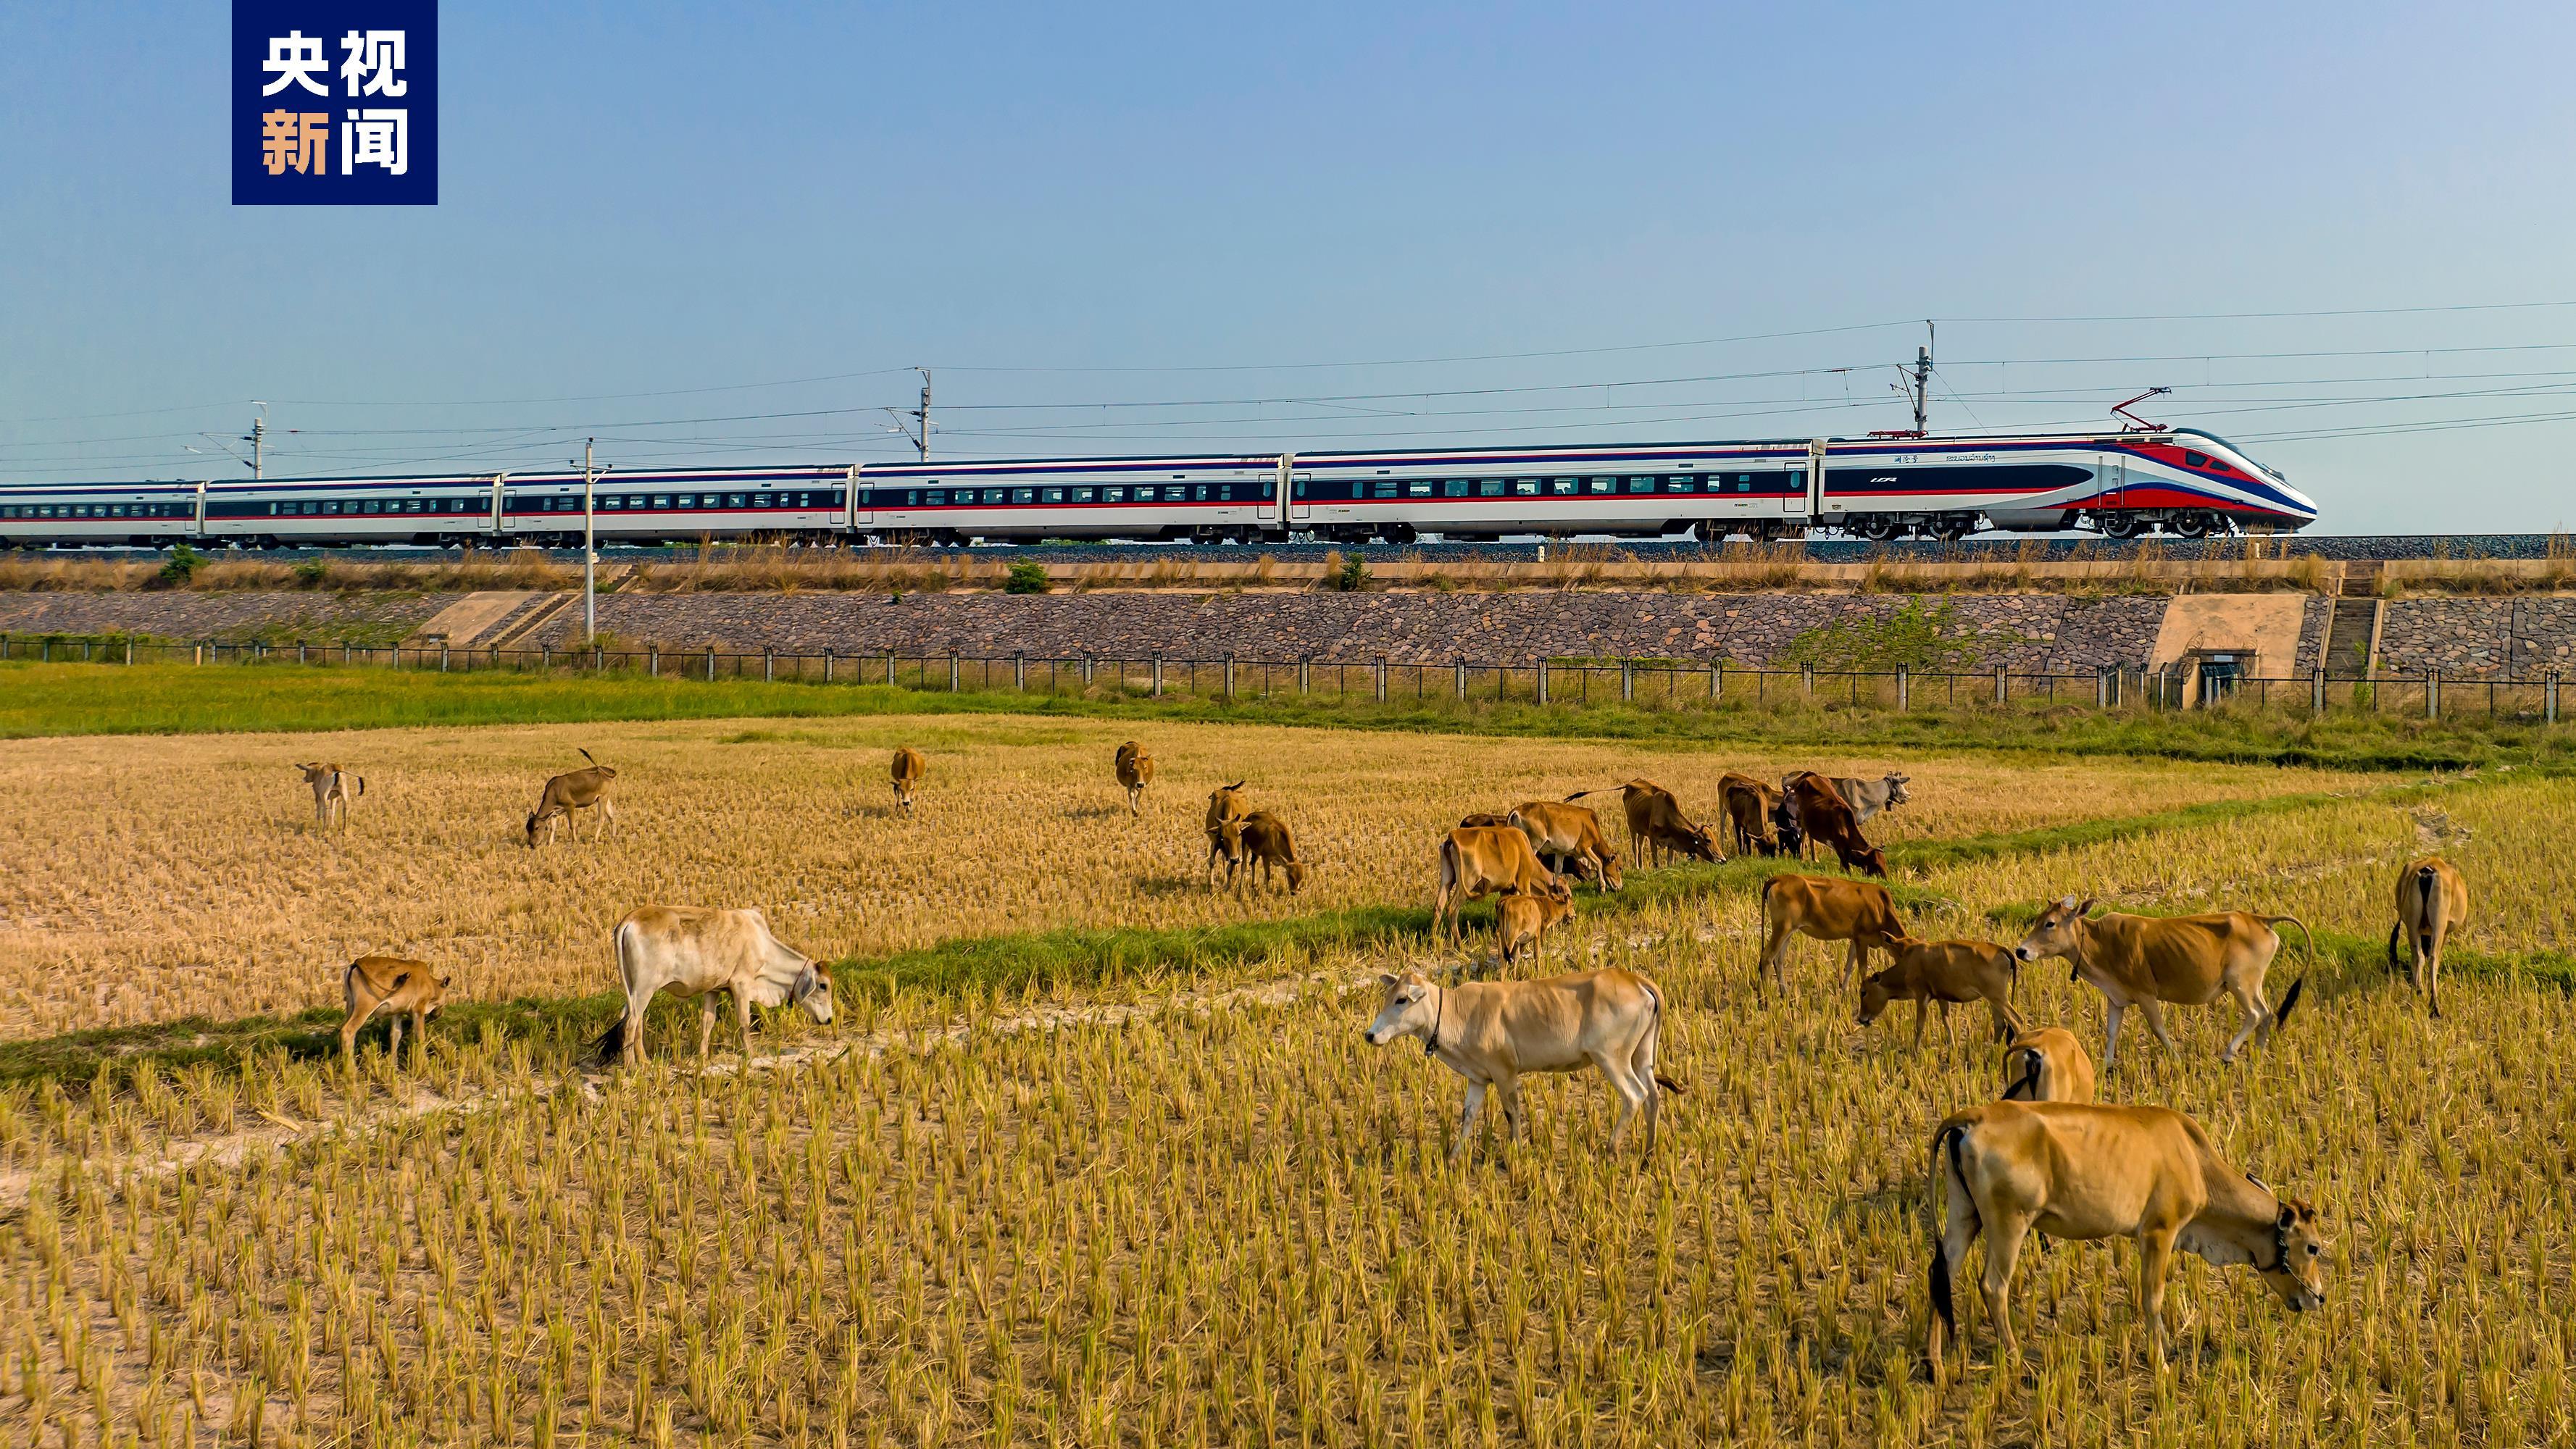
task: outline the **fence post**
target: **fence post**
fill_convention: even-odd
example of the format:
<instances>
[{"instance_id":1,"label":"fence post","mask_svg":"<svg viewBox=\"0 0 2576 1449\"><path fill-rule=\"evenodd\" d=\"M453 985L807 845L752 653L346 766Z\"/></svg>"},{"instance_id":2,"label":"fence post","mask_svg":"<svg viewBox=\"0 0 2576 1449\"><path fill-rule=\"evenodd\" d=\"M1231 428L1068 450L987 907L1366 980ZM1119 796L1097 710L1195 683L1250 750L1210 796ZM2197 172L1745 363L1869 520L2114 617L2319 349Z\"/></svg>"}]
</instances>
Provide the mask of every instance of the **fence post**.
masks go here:
<instances>
[{"instance_id":1,"label":"fence post","mask_svg":"<svg viewBox=\"0 0 2576 1449\"><path fill-rule=\"evenodd\" d=\"M2324 667L2320 665L2312 673L2312 713L2321 715L2325 712L2327 704L2327 679Z\"/></svg>"},{"instance_id":2,"label":"fence post","mask_svg":"<svg viewBox=\"0 0 2576 1449\"><path fill-rule=\"evenodd\" d=\"M1224 698L1230 701L1234 698L1235 656L1229 651L1224 657L1222 663L1222 693Z\"/></svg>"},{"instance_id":3,"label":"fence post","mask_svg":"<svg viewBox=\"0 0 2576 1449\"><path fill-rule=\"evenodd\" d=\"M1462 658L1455 665L1456 696L1461 703L1467 699L1468 685L1468 666Z\"/></svg>"},{"instance_id":4,"label":"fence post","mask_svg":"<svg viewBox=\"0 0 2576 1449\"><path fill-rule=\"evenodd\" d=\"M2005 671L1999 667L1993 671L1993 703L1999 707L2006 703L2007 693L2007 683Z\"/></svg>"},{"instance_id":5,"label":"fence post","mask_svg":"<svg viewBox=\"0 0 2576 1449\"><path fill-rule=\"evenodd\" d=\"M1633 660L1623 658L1621 665L1621 698L1623 703L1633 701Z\"/></svg>"},{"instance_id":6,"label":"fence post","mask_svg":"<svg viewBox=\"0 0 2576 1449\"><path fill-rule=\"evenodd\" d=\"M891 688L895 683L896 659L895 651L890 648L885 651L884 661L886 685Z\"/></svg>"},{"instance_id":7,"label":"fence post","mask_svg":"<svg viewBox=\"0 0 2576 1449\"><path fill-rule=\"evenodd\" d=\"M2553 725L2557 722L2558 708L2559 672L2553 669L2546 673L2544 691L2544 722Z\"/></svg>"},{"instance_id":8,"label":"fence post","mask_svg":"<svg viewBox=\"0 0 2576 1449\"><path fill-rule=\"evenodd\" d=\"M949 692L954 693L960 692L960 663L959 656L953 649L949 656Z\"/></svg>"},{"instance_id":9,"label":"fence post","mask_svg":"<svg viewBox=\"0 0 2576 1449\"><path fill-rule=\"evenodd\" d=\"M2438 668L2428 668L2426 675L2425 712L2428 719L2438 718L2440 711L2440 673Z\"/></svg>"},{"instance_id":10,"label":"fence post","mask_svg":"<svg viewBox=\"0 0 2576 1449\"><path fill-rule=\"evenodd\" d=\"M658 644L648 645L648 676L658 678Z\"/></svg>"},{"instance_id":11,"label":"fence post","mask_svg":"<svg viewBox=\"0 0 2576 1449\"><path fill-rule=\"evenodd\" d=\"M592 669L595 675L604 669L604 646L594 640L592 655Z\"/></svg>"},{"instance_id":12,"label":"fence post","mask_svg":"<svg viewBox=\"0 0 2576 1449\"><path fill-rule=\"evenodd\" d=\"M1087 689L1094 681L1096 661L1094 657L1086 655L1080 660L1080 679Z\"/></svg>"},{"instance_id":13,"label":"fence post","mask_svg":"<svg viewBox=\"0 0 2576 1449\"><path fill-rule=\"evenodd\" d=\"M2096 675L2096 709L2108 708L2109 692L2107 671L2097 666Z\"/></svg>"},{"instance_id":14,"label":"fence post","mask_svg":"<svg viewBox=\"0 0 2576 1449\"><path fill-rule=\"evenodd\" d=\"M298 646L298 660L299 664L309 663L308 643L299 637Z\"/></svg>"},{"instance_id":15,"label":"fence post","mask_svg":"<svg viewBox=\"0 0 2576 1449\"><path fill-rule=\"evenodd\" d=\"M1375 661L1373 668L1373 691L1376 702L1383 703L1387 697L1387 662L1381 654Z\"/></svg>"},{"instance_id":16,"label":"fence post","mask_svg":"<svg viewBox=\"0 0 2576 1449\"><path fill-rule=\"evenodd\" d=\"M1026 688L1025 667L1025 657L1023 652L1015 652L1013 657L1015 689L1024 692Z\"/></svg>"},{"instance_id":17,"label":"fence post","mask_svg":"<svg viewBox=\"0 0 2576 1449\"><path fill-rule=\"evenodd\" d=\"M1541 707L1549 703L1549 661L1543 656L1537 664L1535 688L1536 694L1536 701Z\"/></svg>"},{"instance_id":18,"label":"fence post","mask_svg":"<svg viewBox=\"0 0 2576 1449\"><path fill-rule=\"evenodd\" d=\"M551 643L541 644L540 655L540 671L547 673L551 673ZM493 646L492 661L495 668L499 666L499 644Z\"/></svg>"},{"instance_id":19,"label":"fence post","mask_svg":"<svg viewBox=\"0 0 2576 1449\"><path fill-rule=\"evenodd\" d=\"M705 649L705 677L708 682L713 682L716 677L716 649L711 645Z\"/></svg>"},{"instance_id":20,"label":"fence post","mask_svg":"<svg viewBox=\"0 0 2576 1449\"><path fill-rule=\"evenodd\" d=\"M1158 699L1163 695L1163 661L1158 652L1150 658L1151 697Z\"/></svg>"},{"instance_id":21,"label":"fence post","mask_svg":"<svg viewBox=\"0 0 2576 1449\"><path fill-rule=\"evenodd\" d=\"M764 646L764 683L774 682L774 663L775 653L774 646Z\"/></svg>"},{"instance_id":22,"label":"fence post","mask_svg":"<svg viewBox=\"0 0 2576 1449\"><path fill-rule=\"evenodd\" d=\"M1298 664L1298 691L1301 696L1307 695L1310 688L1310 677L1311 657L1301 657Z\"/></svg>"},{"instance_id":23,"label":"fence post","mask_svg":"<svg viewBox=\"0 0 2576 1449\"><path fill-rule=\"evenodd\" d=\"M1896 707L1900 713L1910 709L1910 670L1907 665L1899 664L1895 671Z\"/></svg>"},{"instance_id":24,"label":"fence post","mask_svg":"<svg viewBox=\"0 0 2576 1449\"><path fill-rule=\"evenodd\" d=\"M833 682L836 646L827 646L824 658L824 666L823 682L829 684Z\"/></svg>"}]
</instances>

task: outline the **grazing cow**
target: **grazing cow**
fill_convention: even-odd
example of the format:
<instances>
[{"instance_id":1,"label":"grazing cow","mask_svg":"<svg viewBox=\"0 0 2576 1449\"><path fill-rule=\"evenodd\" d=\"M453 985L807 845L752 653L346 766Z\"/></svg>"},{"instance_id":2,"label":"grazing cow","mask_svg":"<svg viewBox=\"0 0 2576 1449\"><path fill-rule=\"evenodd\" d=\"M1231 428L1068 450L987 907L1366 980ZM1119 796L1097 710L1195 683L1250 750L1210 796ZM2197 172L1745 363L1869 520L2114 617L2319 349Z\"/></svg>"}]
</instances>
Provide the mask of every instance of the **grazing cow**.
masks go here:
<instances>
[{"instance_id":1,"label":"grazing cow","mask_svg":"<svg viewBox=\"0 0 2576 1449\"><path fill-rule=\"evenodd\" d=\"M1858 1022L1865 1027L1873 1023L1893 1000L1913 1000L1917 1005L1913 1045L1919 1051L1932 1005L1939 1004L1947 1043L1954 1043L1948 1008L1953 1004L1983 1000L1990 1011L1997 1040L2009 1041L2020 1035L2024 1027L2009 998L2017 979L2018 962L2009 948L1986 942L1967 940L1926 941L1905 937L1893 942L1894 961L1889 968L1864 978Z\"/></svg>"},{"instance_id":2,"label":"grazing cow","mask_svg":"<svg viewBox=\"0 0 2576 1449\"><path fill-rule=\"evenodd\" d=\"M897 812L906 815L913 814L918 787L926 772L926 757L914 747L904 746L896 749L891 757L889 771Z\"/></svg>"},{"instance_id":3,"label":"grazing cow","mask_svg":"<svg viewBox=\"0 0 2576 1449\"><path fill-rule=\"evenodd\" d=\"M1439 933L1445 920L1452 940L1463 933L1459 917L1463 904L1493 892L1527 893L1562 884L1539 860L1526 834L1515 826L1463 827L1449 832L1440 846L1433 927Z\"/></svg>"},{"instance_id":4,"label":"grazing cow","mask_svg":"<svg viewBox=\"0 0 2576 1449\"><path fill-rule=\"evenodd\" d=\"M1655 1144L1660 1088L1681 1094L1683 1087L1654 1071L1662 1004L1659 989L1644 975L1613 968L1532 981L1471 982L1443 989L1418 970L1378 978L1386 993L1380 1012L1363 1034L1375 1046L1406 1036L1421 1036L1426 1050L1469 1082L1459 1137L1449 1157L1455 1162L1467 1149L1489 1086L1499 1091L1514 1140L1525 1130L1519 1078L1528 1073L1577 1071L1596 1064L1622 1102L1609 1144L1615 1151L1632 1118L1643 1112L1648 1152Z\"/></svg>"},{"instance_id":5,"label":"grazing cow","mask_svg":"<svg viewBox=\"0 0 2576 1449\"><path fill-rule=\"evenodd\" d=\"M1568 803L1614 788L1620 791L1635 864L1643 866L1651 849L1657 867L1669 851L1714 863L1725 858L1707 831L1688 820L1672 793L1649 781L1640 779L1600 790L1580 791L1565 797Z\"/></svg>"},{"instance_id":6,"label":"grazing cow","mask_svg":"<svg viewBox=\"0 0 2576 1449\"><path fill-rule=\"evenodd\" d=\"M2387 945L2391 967L2401 964L2398 947L2401 936L2410 946L2410 955L2403 961L2413 987L2427 996L2431 1016L2439 1018L2438 981L2441 953L2450 932L2462 925L2468 908L2467 888L2458 870L2440 857L2428 856L2409 863L2396 880L2394 895L2397 918Z\"/></svg>"},{"instance_id":7,"label":"grazing cow","mask_svg":"<svg viewBox=\"0 0 2576 1449\"><path fill-rule=\"evenodd\" d=\"M1114 770L1119 784L1124 788L1131 815L1140 815L1144 791L1153 779L1155 764L1150 752L1133 740L1121 744L1115 753Z\"/></svg>"},{"instance_id":8,"label":"grazing cow","mask_svg":"<svg viewBox=\"0 0 2576 1449\"><path fill-rule=\"evenodd\" d=\"M1781 792L1753 777L1730 771L1719 778L1718 787L1722 808L1730 824L1736 854L1756 853L1765 857L1777 857L1784 849L1777 824L1782 808Z\"/></svg>"},{"instance_id":9,"label":"grazing cow","mask_svg":"<svg viewBox=\"0 0 2576 1449\"><path fill-rule=\"evenodd\" d=\"M1910 776L1890 773L1875 779L1852 777L1826 777L1837 793L1850 808L1856 823L1864 823L1877 814L1910 802L1910 795L1907 788Z\"/></svg>"},{"instance_id":10,"label":"grazing cow","mask_svg":"<svg viewBox=\"0 0 2576 1449\"><path fill-rule=\"evenodd\" d=\"M1552 801L1531 801L1518 805L1506 819L1528 835L1535 850L1555 871L1597 880L1602 889L1615 892L1624 886L1617 852L1610 845L1596 813L1588 807Z\"/></svg>"},{"instance_id":11,"label":"grazing cow","mask_svg":"<svg viewBox=\"0 0 2576 1449\"><path fill-rule=\"evenodd\" d=\"M1827 778L1809 771L1791 775L1782 788L1795 826L1805 841L1819 841L1831 847L1845 868L1886 878L1887 870L1883 852L1862 837L1853 812Z\"/></svg>"},{"instance_id":12,"label":"grazing cow","mask_svg":"<svg viewBox=\"0 0 2576 1449\"><path fill-rule=\"evenodd\" d=\"M1510 812L1474 812L1461 818L1458 828L1518 828Z\"/></svg>"},{"instance_id":13,"label":"grazing cow","mask_svg":"<svg viewBox=\"0 0 2576 1449\"><path fill-rule=\"evenodd\" d=\"M1283 820L1263 810L1226 822L1220 827L1228 863L1228 883L1240 893L1251 884L1255 866L1261 869L1263 886L1271 885L1280 871L1285 872L1288 894L1297 894L1307 874L1306 866L1297 859L1292 833ZM1236 870L1241 870L1241 884L1236 886Z\"/></svg>"},{"instance_id":14,"label":"grazing cow","mask_svg":"<svg viewBox=\"0 0 2576 1449\"><path fill-rule=\"evenodd\" d=\"M313 792L318 826L326 829L335 823L345 828L349 806L353 796L362 796L365 791L365 778L344 771L337 763L300 763L295 766Z\"/></svg>"},{"instance_id":15,"label":"grazing cow","mask_svg":"<svg viewBox=\"0 0 2576 1449\"><path fill-rule=\"evenodd\" d=\"M1222 786L1211 792L1204 822L1209 851L1206 864L1205 881L1212 890L1215 885L1215 872L1218 861L1223 858L1230 867L1234 863L1226 842L1224 826L1250 813L1249 807L1240 796L1246 782L1239 781Z\"/></svg>"},{"instance_id":16,"label":"grazing cow","mask_svg":"<svg viewBox=\"0 0 2576 1449\"><path fill-rule=\"evenodd\" d=\"M2007 1294L2024 1239L2032 1231L2069 1241L2129 1237L2138 1245L2137 1312L2149 1325L2155 1363L2165 1364L2164 1290L2174 1249L2196 1254L2217 1267L2249 1263L2292 1312L2304 1312L2325 1302L2318 1214L2307 1202L2282 1199L2225 1160L2190 1117L2159 1107L2000 1102L1955 1113L1934 1132L1931 1151L1932 1197L1946 1208L1934 1244L1927 1357L1938 1374L1944 1333L1958 1334L1950 1288L1961 1261L1981 1232L1990 1233L1982 1285L1984 1305L1998 1340L1997 1364L2019 1365Z\"/></svg>"},{"instance_id":17,"label":"grazing cow","mask_svg":"<svg viewBox=\"0 0 2576 1449\"><path fill-rule=\"evenodd\" d=\"M600 819L594 835L613 827L616 815L609 791L618 771L598 764L586 749L580 750L590 767L549 778L545 786L537 809L526 818L526 841L529 848L536 848L541 827L550 843L560 825L571 825L576 842L578 837L573 811L597 809Z\"/></svg>"},{"instance_id":18,"label":"grazing cow","mask_svg":"<svg viewBox=\"0 0 2576 1449\"><path fill-rule=\"evenodd\" d=\"M2026 963L2056 956L2071 961L2071 978L2090 981L2106 996L2108 1025L2103 1071L2112 1070L2122 1015L2131 1004L2141 1007L2153 1032L2170 1050L2175 1045L2163 1021L2162 1003L2201 1006L2226 993L2238 1002L2245 1016L2242 1027L2220 1056L2230 1063L2259 1028L2264 1039L2293 1012L2304 985L2304 974L2293 984L2276 1013L2263 1002L2263 980L2282 943L2272 926L2284 922L2299 924L2313 958L2313 939L2304 923L2292 916L2263 916L2240 912L2164 918L2109 912L2097 919L2086 918L2095 901L2069 895L2045 908L2015 953Z\"/></svg>"},{"instance_id":19,"label":"grazing cow","mask_svg":"<svg viewBox=\"0 0 2576 1449\"><path fill-rule=\"evenodd\" d=\"M776 940L760 910L648 906L630 912L615 928L613 940L626 1002L625 1013L596 1044L594 1054L603 1064L615 1056L630 1066L643 1054L643 1026L652 998L661 991L701 1000L700 1062L707 1061L715 1019L714 992L729 992L736 1009L744 1054L750 1057L751 1008L801 1005L816 1023L828 1024L834 1017L830 980L805 955Z\"/></svg>"},{"instance_id":20,"label":"grazing cow","mask_svg":"<svg viewBox=\"0 0 2576 1449\"><path fill-rule=\"evenodd\" d=\"M356 1037L378 1011L391 1014L388 1056L398 1062L405 1014L410 1017L415 1042L425 1044L427 1020L443 1010L447 980L436 976L422 961L369 954L354 961L344 971L344 998L347 1014L339 1033L345 1060L353 1064Z\"/></svg>"},{"instance_id":21,"label":"grazing cow","mask_svg":"<svg viewBox=\"0 0 2576 1449\"><path fill-rule=\"evenodd\" d=\"M1524 950L1534 954L1542 951L1544 934L1550 927L1574 915L1572 890L1559 882L1531 892L1503 894L1497 898L1497 956L1503 967L1515 966Z\"/></svg>"},{"instance_id":22,"label":"grazing cow","mask_svg":"<svg viewBox=\"0 0 2576 1449\"><path fill-rule=\"evenodd\" d=\"M1825 942L1849 941L1851 950L1840 982L1848 984L1855 969L1866 969L1868 947L1875 945L1894 956L1907 931L1885 886L1839 878L1783 874L1765 879L1759 894L1767 932L1757 972L1757 986L1762 966L1769 967L1774 980L1785 990L1785 955L1791 931Z\"/></svg>"},{"instance_id":23,"label":"grazing cow","mask_svg":"<svg viewBox=\"0 0 2576 1449\"><path fill-rule=\"evenodd\" d=\"M2087 1103L2094 1101L2095 1075L2089 1059L2074 1034L2063 1028L2047 1027L2018 1036L2003 1052L2004 1100L2049 1101Z\"/></svg>"}]
</instances>

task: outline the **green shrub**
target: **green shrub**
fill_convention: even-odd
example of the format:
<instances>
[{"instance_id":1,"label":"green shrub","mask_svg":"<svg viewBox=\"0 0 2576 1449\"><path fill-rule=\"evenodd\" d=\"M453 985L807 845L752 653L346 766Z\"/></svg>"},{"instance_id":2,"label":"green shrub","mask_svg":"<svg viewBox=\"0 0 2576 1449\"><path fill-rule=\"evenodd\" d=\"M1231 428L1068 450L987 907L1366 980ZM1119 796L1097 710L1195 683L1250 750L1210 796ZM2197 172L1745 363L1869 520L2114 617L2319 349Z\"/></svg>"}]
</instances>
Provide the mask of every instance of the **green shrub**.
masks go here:
<instances>
[{"instance_id":1,"label":"green shrub","mask_svg":"<svg viewBox=\"0 0 2576 1449\"><path fill-rule=\"evenodd\" d=\"M1328 576L1331 586L1338 591L1353 592L1365 590L1369 573L1365 560L1356 554L1341 559L1338 567Z\"/></svg>"},{"instance_id":2,"label":"green shrub","mask_svg":"<svg viewBox=\"0 0 2576 1449\"><path fill-rule=\"evenodd\" d=\"M188 585L195 571L207 561L205 556L186 543L180 543L173 548L169 557L154 576L153 585L160 588L183 588Z\"/></svg>"},{"instance_id":3,"label":"green shrub","mask_svg":"<svg viewBox=\"0 0 2576 1449\"><path fill-rule=\"evenodd\" d=\"M1051 588L1044 564L1035 561L1025 560L1010 564L1004 591L1013 594L1034 594L1047 592Z\"/></svg>"},{"instance_id":4,"label":"green shrub","mask_svg":"<svg viewBox=\"0 0 2576 1449\"><path fill-rule=\"evenodd\" d=\"M293 575L299 587L316 588L324 586L328 581L331 570L330 560L317 558L297 561L292 568Z\"/></svg>"}]
</instances>

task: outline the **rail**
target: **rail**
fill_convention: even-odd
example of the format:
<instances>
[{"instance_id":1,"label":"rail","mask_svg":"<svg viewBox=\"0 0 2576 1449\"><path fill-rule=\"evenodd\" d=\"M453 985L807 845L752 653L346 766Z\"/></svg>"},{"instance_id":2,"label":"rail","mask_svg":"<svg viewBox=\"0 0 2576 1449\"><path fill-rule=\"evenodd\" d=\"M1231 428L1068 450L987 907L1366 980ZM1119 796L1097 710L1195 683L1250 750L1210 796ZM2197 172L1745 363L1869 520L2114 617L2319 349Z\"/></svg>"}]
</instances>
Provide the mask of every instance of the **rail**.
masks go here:
<instances>
[{"instance_id":1,"label":"rail","mask_svg":"<svg viewBox=\"0 0 2576 1449\"><path fill-rule=\"evenodd\" d=\"M1316 698L1380 702L1490 702L1578 708L1601 703L1660 709L1811 704L1904 711L1929 707L2048 705L2160 711L2210 707L2399 713L2435 718L2463 714L2558 723L2560 673L2444 678L2437 669L2416 675L2253 677L2210 675L2196 669L2123 667L2071 672L1866 670L1748 668L1719 661L1660 659L1556 659L1520 664L1298 658L1057 655L624 648L583 649L360 645L347 641L173 642L116 636L0 635L0 661L365 667L460 673L500 671L883 686L930 692L1003 692L1100 698Z\"/></svg>"}]
</instances>

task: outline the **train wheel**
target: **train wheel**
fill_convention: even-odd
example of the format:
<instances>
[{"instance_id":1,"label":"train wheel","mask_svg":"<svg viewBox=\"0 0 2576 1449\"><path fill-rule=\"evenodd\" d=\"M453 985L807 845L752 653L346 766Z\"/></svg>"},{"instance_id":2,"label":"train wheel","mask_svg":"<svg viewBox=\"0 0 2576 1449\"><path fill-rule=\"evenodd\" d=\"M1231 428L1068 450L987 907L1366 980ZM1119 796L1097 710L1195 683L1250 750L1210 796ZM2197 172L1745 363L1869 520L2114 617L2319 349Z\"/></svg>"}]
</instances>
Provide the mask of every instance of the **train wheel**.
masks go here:
<instances>
[{"instance_id":1,"label":"train wheel","mask_svg":"<svg viewBox=\"0 0 2576 1449\"><path fill-rule=\"evenodd\" d=\"M1864 515L1854 521L1854 530L1862 537L1876 543L1884 543L1894 540L1901 532L1901 521L1890 515Z\"/></svg>"},{"instance_id":2,"label":"train wheel","mask_svg":"<svg viewBox=\"0 0 2576 1449\"><path fill-rule=\"evenodd\" d=\"M2143 530L2143 520L2133 512L2120 511L2097 514L2095 518L2097 527L2107 537L2120 540L2134 539Z\"/></svg>"},{"instance_id":3,"label":"train wheel","mask_svg":"<svg viewBox=\"0 0 2576 1449\"><path fill-rule=\"evenodd\" d=\"M1955 516L1944 516L1933 521L1929 529L1931 536L1943 543L1957 543L1974 530L1974 520Z\"/></svg>"},{"instance_id":4,"label":"train wheel","mask_svg":"<svg viewBox=\"0 0 2576 1449\"><path fill-rule=\"evenodd\" d=\"M2211 532L2209 516L2201 512L2180 512L2173 516L2168 525L2173 532L2184 538L2200 538Z\"/></svg>"}]
</instances>

